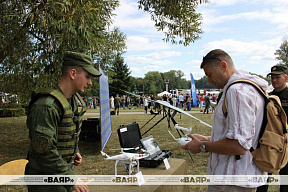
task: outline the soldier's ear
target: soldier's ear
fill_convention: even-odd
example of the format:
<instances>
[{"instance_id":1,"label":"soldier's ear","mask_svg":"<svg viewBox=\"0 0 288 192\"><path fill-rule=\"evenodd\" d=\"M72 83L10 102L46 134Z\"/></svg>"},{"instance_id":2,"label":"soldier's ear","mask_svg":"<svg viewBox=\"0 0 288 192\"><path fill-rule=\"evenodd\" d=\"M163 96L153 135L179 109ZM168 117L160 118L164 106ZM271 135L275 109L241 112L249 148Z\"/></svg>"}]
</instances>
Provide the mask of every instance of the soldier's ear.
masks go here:
<instances>
[{"instance_id":1,"label":"soldier's ear","mask_svg":"<svg viewBox=\"0 0 288 192\"><path fill-rule=\"evenodd\" d=\"M71 69L69 73L70 78L74 80L75 78L76 80L77 73L76 69Z\"/></svg>"}]
</instances>

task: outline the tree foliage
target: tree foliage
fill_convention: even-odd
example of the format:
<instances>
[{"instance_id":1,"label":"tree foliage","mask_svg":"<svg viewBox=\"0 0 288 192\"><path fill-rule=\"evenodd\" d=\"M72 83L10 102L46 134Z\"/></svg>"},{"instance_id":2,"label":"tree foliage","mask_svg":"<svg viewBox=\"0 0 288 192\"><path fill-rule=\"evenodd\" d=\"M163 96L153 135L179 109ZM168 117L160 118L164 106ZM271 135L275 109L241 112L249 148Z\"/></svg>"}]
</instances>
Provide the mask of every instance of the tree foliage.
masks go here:
<instances>
[{"instance_id":1,"label":"tree foliage","mask_svg":"<svg viewBox=\"0 0 288 192\"><path fill-rule=\"evenodd\" d=\"M155 95L158 93L163 91L162 90L164 83L163 79L160 72L156 71L151 71L147 73L146 72L144 79L145 83L143 84L144 88L144 93L149 94L147 93Z\"/></svg>"},{"instance_id":2,"label":"tree foliage","mask_svg":"<svg viewBox=\"0 0 288 192\"><path fill-rule=\"evenodd\" d=\"M208 78L207 76L203 76L201 79L197 80L195 80L195 85L197 89L202 88L202 89L204 88L208 89L206 88L210 89L209 88L215 89L216 88L213 84L209 84L208 82Z\"/></svg>"},{"instance_id":3,"label":"tree foliage","mask_svg":"<svg viewBox=\"0 0 288 192\"><path fill-rule=\"evenodd\" d=\"M170 70L170 71L162 73L161 73L157 71L151 71L147 73L146 73L144 78L138 78L132 77L131 82L132 85L133 83L133 87L131 87L131 91L132 91L141 95L144 93L146 95L155 95L166 90L166 86L165 82L169 81L168 88L169 90L176 89L189 89L190 87L190 82L185 79L183 79L184 73L180 70Z\"/></svg>"},{"instance_id":4,"label":"tree foliage","mask_svg":"<svg viewBox=\"0 0 288 192\"><path fill-rule=\"evenodd\" d=\"M116 28L111 31L107 30L112 22L112 12L119 6L119 1L94 0L90 1L84 0L75 1L75 0L38 1L26 0L19 1L13 0L9 0L0 2L1 17L0 28L1 29L0 48L0 60L1 74L8 74L4 82L9 82L9 84L16 84L15 87L25 87L25 92L29 92L39 86L53 86L57 81L61 71L62 57L66 50L82 52L91 55L104 69L111 64L116 53L125 51L125 35ZM5 91L20 95L23 94L16 89L11 90L9 86L5 85ZM20 77L23 81L18 81ZM32 83L27 86L27 82ZM35 77L42 77L37 79Z\"/></svg>"},{"instance_id":5,"label":"tree foliage","mask_svg":"<svg viewBox=\"0 0 288 192\"><path fill-rule=\"evenodd\" d=\"M151 13L151 20L155 22L155 26L158 31L162 31L165 35L164 41L168 42L169 40L173 44L180 43L178 44L183 44L186 46L200 38L200 34L203 33L200 27L202 18L201 14L196 12L196 9L199 3L203 3L208 1L190 0L139 0L139 9L142 9L147 12Z\"/></svg>"},{"instance_id":6,"label":"tree foliage","mask_svg":"<svg viewBox=\"0 0 288 192\"><path fill-rule=\"evenodd\" d=\"M124 53L126 36L117 28L110 29L112 21L113 12L119 5L119 0L55 0L51 1L47 0L7 0L5 1L0 1L0 59L1 91L16 94L21 98L22 102L27 102L31 91L38 87L47 86L54 86L60 76L62 60L63 55L67 50L85 53L92 56L96 62L95 67L101 66L103 70L108 71L118 53ZM155 23L156 29L165 33L165 41L169 41L186 45L197 40L202 32L200 27L201 14L197 13L195 9L199 3L203 3L207 0L173 0L169 1L159 0L138 0L139 8L151 14L151 18ZM156 85L152 88L156 91L160 86ZM90 90L89 94L94 92Z\"/></svg>"},{"instance_id":7,"label":"tree foliage","mask_svg":"<svg viewBox=\"0 0 288 192\"><path fill-rule=\"evenodd\" d=\"M275 51L277 52L273 53L276 55L276 60L279 60L280 61L279 64L284 64L288 65L288 42L286 39L280 46L280 48Z\"/></svg>"},{"instance_id":8,"label":"tree foliage","mask_svg":"<svg viewBox=\"0 0 288 192\"><path fill-rule=\"evenodd\" d=\"M162 74L162 78L167 82L169 81L168 87L170 91L170 89L175 89L177 88L180 89L186 89L190 88L190 85L188 81L185 80L187 79L183 79L184 75L184 72L180 70L171 70L167 72L165 72ZM165 89L162 90L166 90L166 83L165 85Z\"/></svg>"},{"instance_id":9,"label":"tree foliage","mask_svg":"<svg viewBox=\"0 0 288 192\"><path fill-rule=\"evenodd\" d=\"M110 90L109 89L110 94L115 96L117 93L120 94L125 94L124 90L125 91L129 91L130 81L130 76L131 72L127 64L124 63L124 61L123 56L122 58L120 54L118 54L110 70L112 75L110 76L111 80L111 82L109 86Z\"/></svg>"}]
</instances>

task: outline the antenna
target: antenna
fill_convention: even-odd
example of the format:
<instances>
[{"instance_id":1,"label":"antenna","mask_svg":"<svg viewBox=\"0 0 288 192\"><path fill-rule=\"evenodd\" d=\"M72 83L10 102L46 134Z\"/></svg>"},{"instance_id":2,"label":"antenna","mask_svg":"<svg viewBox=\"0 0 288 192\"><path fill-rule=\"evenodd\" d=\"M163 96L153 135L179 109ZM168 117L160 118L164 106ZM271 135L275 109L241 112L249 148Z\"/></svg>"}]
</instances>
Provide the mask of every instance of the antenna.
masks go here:
<instances>
[{"instance_id":1,"label":"antenna","mask_svg":"<svg viewBox=\"0 0 288 192\"><path fill-rule=\"evenodd\" d=\"M192 129L190 126L190 128L186 128L178 126L178 124L175 124L174 128L181 130L186 132L185 136L191 133Z\"/></svg>"}]
</instances>

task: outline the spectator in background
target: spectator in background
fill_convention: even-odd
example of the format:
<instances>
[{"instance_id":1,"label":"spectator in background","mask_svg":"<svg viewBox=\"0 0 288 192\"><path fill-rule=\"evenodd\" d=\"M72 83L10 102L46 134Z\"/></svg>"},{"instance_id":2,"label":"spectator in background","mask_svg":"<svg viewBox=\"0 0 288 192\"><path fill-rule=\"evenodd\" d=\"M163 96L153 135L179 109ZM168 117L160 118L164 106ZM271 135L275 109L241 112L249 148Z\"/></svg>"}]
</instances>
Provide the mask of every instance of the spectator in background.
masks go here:
<instances>
[{"instance_id":1,"label":"spectator in background","mask_svg":"<svg viewBox=\"0 0 288 192\"><path fill-rule=\"evenodd\" d=\"M148 109L150 109L151 105L151 99L150 95L146 97L148 97Z\"/></svg>"},{"instance_id":2,"label":"spectator in background","mask_svg":"<svg viewBox=\"0 0 288 192\"><path fill-rule=\"evenodd\" d=\"M199 108L200 106L200 112L204 111L202 110L204 102L204 98L203 95L201 95L199 100L200 102L199 106L200 104Z\"/></svg>"},{"instance_id":3,"label":"spectator in background","mask_svg":"<svg viewBox=\"0 0 288 192\"><path fill-rule=\"evenodd\" d=\"M110 98L110 108L113 109L114 109L114 97L112 95Z\"/></svg>"},{"instance_id":4,"label":"spectator in background","mask_svg":"<svg viewBox=\"0 0 288 192\"><path fill-rule=\"evenodd\" d=\"M116 94L116 96L114 100L115 114L119 115L119 111L121 103L121 97L120 99L119 94Z\"/></svg>"},{"instance_id":5,"label":"spectator in background","mask_svg":"<svg viewBox=\"0 0 288 192\"><path fill-rule=\"evenodd\" d=\"M153 108L155 104L154 97L152 94L150 98L151 98L151 107Z\"/></svg>"},{"instance_id":6,"label":"spectator in background","mask_svg":"<svg viewBox=\"0 0 288 192\"><path fill-rule=\"evenodd\" d=\"M208 96L207 94L204 99L205 103L205 108L203 114L205 114L206 110L208 115L209 111L210 105L210 95L208 92Z\"/></svg>"},{"instance_id":7,"label":"spectator in background","mask_svg":"<svg viewBox=\"0 0 288 192\"><path fill-rule=\"evenodd\" d=\"M128 109L130 109L130 105L131 101L129 96L125 97L127 98L126 101L126 105Z\"/></svg>"},{"instance_id":8,"label":"spectator in background","mask_svg":"<svg viewBox=\"0 0 288 192\"><path fill-rule=\"evenodd\" d=\"M173 106L176 107L177 105L177 97L175 96L173 96L172 99Z\"/></svg>"},{"instance_id":9,"label":"spectator in background","mask_svg":"<svg viewBox=\"0 0 288 192\"><path fill-rule=\"evenodd\" d=\"M184 97L183 94L180 94L178 99L180 103L180 107L183 108L184 101Z\"/></svg>"},{"instance_id":10,"label":"spectator in background","mask_svg":"<svg viewBox=\"0 0 288 192\"><path fill-rule=\"evenodd\" d=\"M88 97L87 100L87 106L90 110L91 108L92 98L90 97ZM92 103L92 105L93 105L93 104Z\"/></svg>"},{"instance_id":11,"label":"spectator in background","mask_svg":"<svg viewBox=\"0 0 288 192\"><path fill-rule=\"evenodd\" d=\"M88 101L86 96L84 96L84 101L86 105L87 107L88 105Z\"/></svg>"},{"instance_id":12,"label":"spectator in background","mask_svg":"<svg viewBox=\"0 0 288 192\"><path fill-rule=\"evenodd\" d=\"M121 103L124 110L125 110L125 100L126 98L124 94L121 98Z\"/></svg>"},{"instance_id":13,"label":"spectator in background","mask_svg":"<svg viewBox=\"0 0 288 192\"><path fill-rule=\"evenodd\" d=\"M93 96L92 104L94 109L98 108L97 107L97 101L96 96Z\"/></svg>"},{"instance_id":14,"label":"spectator in background","mask_svg":"<svg viewBox=\"0 0 288 192\"><path fill-rule=\"evenodd\" d=\"M214 102L218 101L217 100L217 98L215 94L216 93L213 93L212 100Z\"/></svg>"},{"instance_id":15,"label":"spectator in background","mask_svg":"<svg viewBox=\"0 0 288 192\"><path fill-rule=\"evenodd\" d=\"M140 107L141 107L141 97L139 97L141 96L137 97L136 101L137 103L137 108Z\"/></svg>"},{"instance_id":16,"label":"spectator in background","mask_svg":"<svg viewBox=\"0 0 288 192\"><path fill-rule=\"evenodd\" d=\"M187 111L191 111L192 98L191 98L187 93L188 97L186 95L186 107Z\"/></svg>"},{"instance_id":17,"label":"spectator in background","mask_svg":"<svg viewBox=\"0 0 288 192\"><path fill-rule=\"evenodd\" d=\"M165 93L162 98L162 100L167 102L168 100L168 98Z\"/></svg>"},{"instance_id":18,"label":"spectator in background","mask_svg":"<svg viewBox=\"0 0 288 192\"><path fill-rule=\"evenodd\" d=\"M147 114L148 106L148 97L147 96L143 96L143 104L145 112L145 114Z\"/></svg>"}]
</instances>

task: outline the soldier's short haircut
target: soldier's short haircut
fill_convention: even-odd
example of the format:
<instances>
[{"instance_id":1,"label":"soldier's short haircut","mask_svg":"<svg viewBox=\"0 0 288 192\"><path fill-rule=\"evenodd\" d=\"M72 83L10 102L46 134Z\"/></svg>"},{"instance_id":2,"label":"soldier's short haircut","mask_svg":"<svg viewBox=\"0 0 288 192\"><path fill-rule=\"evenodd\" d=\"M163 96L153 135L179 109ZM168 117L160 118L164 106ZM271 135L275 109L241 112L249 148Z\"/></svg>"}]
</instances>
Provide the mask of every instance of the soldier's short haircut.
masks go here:
<instances>
[{"instance_id":1,"label":"soldier's short haircut","mask_svg":"<svg viewBox=\"0 0 288 192\"><path fill-rule=\"evenodd\" d=\"M73 69L74 69L78 72L76 73L81 73L85 70L81 67L73 66L63 66L62 69L62 75L63 77L69 74L69 72Z\"/></svg>"}]
</instances>

